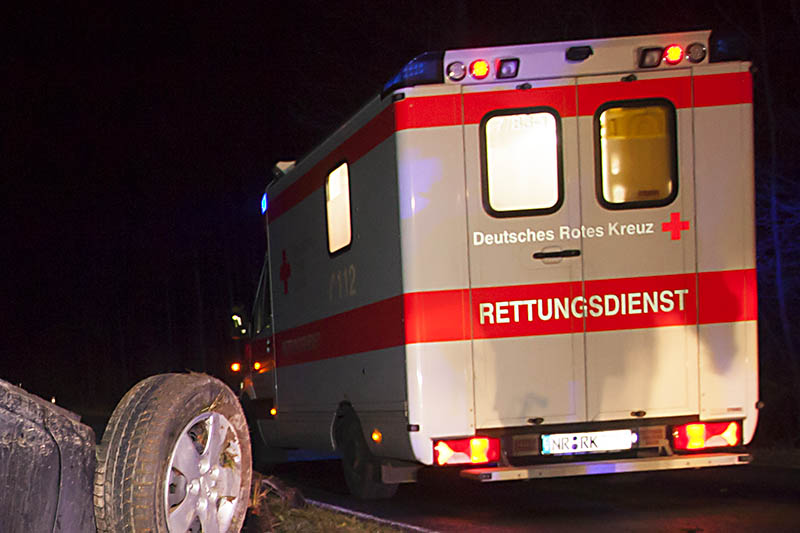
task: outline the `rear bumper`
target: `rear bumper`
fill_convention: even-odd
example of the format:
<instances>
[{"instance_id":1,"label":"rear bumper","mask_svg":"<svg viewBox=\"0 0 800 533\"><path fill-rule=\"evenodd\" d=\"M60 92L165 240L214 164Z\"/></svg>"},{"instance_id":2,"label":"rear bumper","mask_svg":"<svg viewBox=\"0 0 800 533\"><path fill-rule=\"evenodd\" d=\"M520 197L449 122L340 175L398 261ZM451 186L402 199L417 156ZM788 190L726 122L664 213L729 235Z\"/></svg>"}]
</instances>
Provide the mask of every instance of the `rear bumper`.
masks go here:
<instances>
[{"instance_id":1,"label":"rear bumper","mask_svg":"<svg viewBox=\"0 0 800 533\"><path fill-rule=\"evenodd\" d=\"M720 466L731 466L748 464L751 460L751 455L743 453L714 453L710 454L689 455L593 461L513 467L473 468L460 471L462 477L483 482L504 481L528 479L562 477L621 473L698 468Z\"/></svg>"}]
</instances>

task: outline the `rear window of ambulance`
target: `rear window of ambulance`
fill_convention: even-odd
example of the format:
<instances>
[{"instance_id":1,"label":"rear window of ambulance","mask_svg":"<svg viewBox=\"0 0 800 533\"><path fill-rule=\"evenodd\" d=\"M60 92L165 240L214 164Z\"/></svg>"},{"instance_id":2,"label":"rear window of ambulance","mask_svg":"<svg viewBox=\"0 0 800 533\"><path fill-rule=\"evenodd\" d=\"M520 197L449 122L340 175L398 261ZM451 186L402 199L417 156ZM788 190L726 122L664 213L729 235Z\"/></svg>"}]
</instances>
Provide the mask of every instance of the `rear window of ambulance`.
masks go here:
<instances>
[{"instance_id":1,"label":"rear window of ambulance","mask_svg":"<svg viewBox=\"0 0 800 533\"><path fill-rule=\"evenodd\" d=\"M499 110L487 115L481 122L483 200L485 208L490 214L501 217L552 213L561 205L563 193L562 162L560 147L561 128L560 119L556 111L550 108L527 108L525 109Z\"/></svg>"},{"instance_id":2,"label":"rear window of ambulance","mask_svg":"<svg viewBox=\"0 0 800 533\"><path fill-rule=\"evenodd\" d=\"M660 99L617 102L602 105L595 115L595 144L597 187L597 195L600 203L610 209L622 209L666 205L676 197L678 187L675 108L669 101Z\"/></svg>"}]
</instances>

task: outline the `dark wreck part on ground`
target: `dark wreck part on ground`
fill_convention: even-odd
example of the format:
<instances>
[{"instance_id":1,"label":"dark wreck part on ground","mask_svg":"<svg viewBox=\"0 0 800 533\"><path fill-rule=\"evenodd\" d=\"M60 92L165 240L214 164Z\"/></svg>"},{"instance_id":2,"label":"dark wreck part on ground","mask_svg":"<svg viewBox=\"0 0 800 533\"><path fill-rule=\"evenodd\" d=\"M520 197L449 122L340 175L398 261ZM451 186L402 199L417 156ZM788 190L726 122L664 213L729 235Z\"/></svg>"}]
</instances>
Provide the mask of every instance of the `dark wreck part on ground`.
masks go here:
<instances>
[{"instance_id":1,"label":"dark wreck part on ground","mask_svg":"<svg viewBox=\"0 0 800 533\"><path fill-rule=\"evenodd\" d=\"M92 503L92 488L95 466L95 438L93 430L80 422L79 416L42 399L0 379L0 495L0 531L8 533L38 532L95 533Z\"/></svg>"}]
</instances>

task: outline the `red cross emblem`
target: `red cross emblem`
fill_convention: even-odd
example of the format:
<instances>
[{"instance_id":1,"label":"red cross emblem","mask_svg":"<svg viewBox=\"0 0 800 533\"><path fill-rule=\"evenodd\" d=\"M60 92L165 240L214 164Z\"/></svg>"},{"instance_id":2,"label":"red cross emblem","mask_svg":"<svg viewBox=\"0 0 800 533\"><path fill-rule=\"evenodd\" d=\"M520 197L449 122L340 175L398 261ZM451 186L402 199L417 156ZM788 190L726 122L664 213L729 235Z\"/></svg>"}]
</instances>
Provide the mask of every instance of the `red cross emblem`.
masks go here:
<instances>
[{"instance_id":1,"label":"red cross emblem","mask_svg":"<svg viewBox=\"0 0 800 533\"><path fill-rule=\"evenodd\" d=\"M671 240L681 240L681 232L684 230L689 230L690 226L690 221L681 221L681 216L679 212L673 212L670 216L670 222L662 222L662 232L670 232L671 236Z\"/></svg>"},{"instance_id":2,"label":"red cross emblem","mask_svg":"<svg viewBox=\"0 0 800 533\"><path fill-rule=\"evenodd\" d=\"M286 250L282 250L282 262L280 268L280 279L284 285L284 294L288 294L288 281L291 276L291 267L287 259Z\"/></svg>"}]
</instances>

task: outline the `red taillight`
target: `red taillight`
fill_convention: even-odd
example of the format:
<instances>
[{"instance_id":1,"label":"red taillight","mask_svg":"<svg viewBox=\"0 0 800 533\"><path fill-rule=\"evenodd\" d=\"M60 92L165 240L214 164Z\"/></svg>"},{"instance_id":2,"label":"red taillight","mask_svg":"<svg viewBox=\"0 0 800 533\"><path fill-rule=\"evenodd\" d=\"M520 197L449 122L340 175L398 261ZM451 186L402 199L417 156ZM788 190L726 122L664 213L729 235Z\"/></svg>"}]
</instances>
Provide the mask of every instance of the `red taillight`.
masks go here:
<instances>
[{"instance_id":1,"label":"red taillight","mask_svg":"<svg viewBox=\"0 0 800 533\"><path fill-rule=\"evenodd\" d=\"M684 451L737 446L741 444L741 430L739 422L721 422L705 423L699 422L673 427L673 449Z\"/></svg>"},{"instance_id":2,"label":"red taillight","mask_svg":"<svg viewBox=\"0 0 800 533\"><path fill-rule=\"evenodd\" d=\"M664 59L668 64L673 65L680 63L684 55L682 47L678 45L674 44L665 48L663 55Z\"/></svg>"},{"instance_id":3,"label":"red taillight","mask_svg":"<svg viewBox=\"0 0 800 533\"><path fill-rule=\"evenodd\" d=\"M434 441L434 460L437 465L460 464L481 464L495 462L499 460L500 454L500 439L484 437L475 437L463 439Z\"/></svg>"},{"instance_id":4,"label":"red taillight","mask_svg":"<svg viewBox=\"0 0 800 533\"><path fill-rule=\"evenodd\" d=\"M241 369L241 364L237 362L235 362L230 365L231 372L239 372Z\"/></svg>"},{"instance_id":5,"label":"red taillight","mask_svg":"<svg viewBox=\"0 0 800 533\"><path fill-rule=\"evenodd\" d=\"M469 67L469 72L471 76L475 79L482 79L486 78L489 74L490 69L489 64L486 60L479 59L472 62Z\"/></svg>"}]
</instances>

